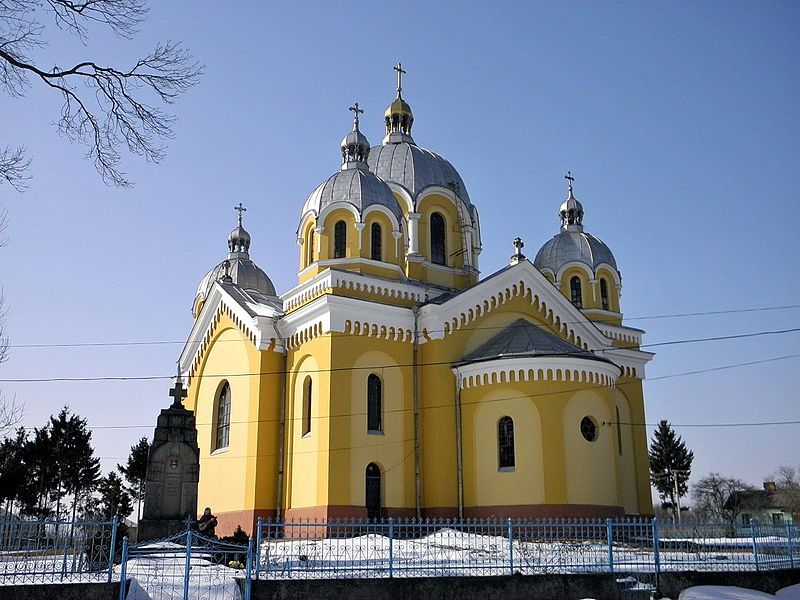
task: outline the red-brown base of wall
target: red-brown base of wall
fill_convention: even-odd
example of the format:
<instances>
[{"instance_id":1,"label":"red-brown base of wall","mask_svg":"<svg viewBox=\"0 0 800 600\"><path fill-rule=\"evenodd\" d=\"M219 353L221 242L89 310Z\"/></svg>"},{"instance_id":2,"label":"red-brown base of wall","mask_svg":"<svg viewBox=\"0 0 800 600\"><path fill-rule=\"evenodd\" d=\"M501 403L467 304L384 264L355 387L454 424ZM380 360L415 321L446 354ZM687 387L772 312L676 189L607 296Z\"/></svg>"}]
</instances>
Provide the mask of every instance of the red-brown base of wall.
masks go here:
<instances>
[{"instance_id":1,"label":"red-brown base of wall","mask_svg":"<svg viewBox=\"0 0 800 600\"><path fill-rule=\"evenodd\" d=\"M492 519L514 518L519 519L576 518L618 518L626 516L624 508L619 506L583 505L573 504L540 504L536 505L502 505L464 508L464 518ZM284 522L312 521L323 522L340 519L357 520L367 520L367 510L364 506L341 505L325 505L320 506L286 509L282 516ZM219 537L232 535L238 524L248 535L256 531L258 518L276 519L275 509L255 509L251 510L217 513L218 523L216 532ZM459 517L457 507L430 507L423 510L422 518L438 518L455 519ZM382 518L408 519L416 516L415 508L385 507L382 511Z\"/></svg>"}]
</instances>

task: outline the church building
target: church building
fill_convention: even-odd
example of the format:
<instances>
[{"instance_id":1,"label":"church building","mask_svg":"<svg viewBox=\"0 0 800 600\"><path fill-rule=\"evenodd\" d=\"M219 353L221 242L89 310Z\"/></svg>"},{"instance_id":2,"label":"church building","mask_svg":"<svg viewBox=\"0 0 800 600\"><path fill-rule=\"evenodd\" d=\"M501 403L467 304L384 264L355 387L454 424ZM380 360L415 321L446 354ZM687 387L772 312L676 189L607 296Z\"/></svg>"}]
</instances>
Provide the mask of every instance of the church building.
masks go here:
<instances>
[{"instance_id":1,"label":"church building","mask_svg":"<svg viewBox=\"0 0 800 600\"><path fill-rule=\"evenodd\" d=\"M360 107L353 105L353 129L340 141L341 168L316 187L297 211L298 284L280 295L266 273L250 259L251 235L244 229L240 203L238 224L228 236L228 255L199 282L192 310L195 321L178 363L189 390L186 406L196 414L200 452L199 508L210 506L219 519L218 533L227 534L238 525L249 531L259 516L292 519L419 517L610 517L652 513L646 430L642 384L651 354L640 349L643 331L624 325L620 304L621 276L610 247L584 229L584 208L574 195L572 175L558 213L561 229L529 260L518 237L508 265L487 277L480 277L481 230L478 212L459 173L445 158L418 145L411 133L415 115L402 94L402 66L397 65L397 95L385 112L385 138L373 148L359 128ZM486 218L503 218L498 208Z\"/></svg>"}]
</instances>

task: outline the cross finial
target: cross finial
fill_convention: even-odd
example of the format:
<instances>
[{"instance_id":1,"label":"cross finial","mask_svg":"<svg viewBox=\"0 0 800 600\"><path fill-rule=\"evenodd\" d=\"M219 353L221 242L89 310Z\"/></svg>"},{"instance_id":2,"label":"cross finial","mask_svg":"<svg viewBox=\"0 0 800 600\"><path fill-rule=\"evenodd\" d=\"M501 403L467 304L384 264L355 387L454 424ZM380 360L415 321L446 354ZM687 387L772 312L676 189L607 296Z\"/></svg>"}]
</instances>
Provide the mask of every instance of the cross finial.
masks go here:
<instances>
[{"instance_id":1,"label":"cross finial","mask_svg":"<svg viewBox=\"0 0 800 600\"><path fill-rule=\"evenodd\" d=\"M406 71L402 69L402 65L399 61L398 64L392 68L397 72L397 91L398 97L401 97L402 87L402 75L406 73Z\"/></svg>"},{"instance_id":2,"label":"cross finial","mask_svg":"<svg viewBox=\"0 0 800 600\"><path fill-rule=\"evenodd\" d=\"M174 398L172 408L177 408L182 406L182 400L188 396L188 391L182 387L180 365L178 362L177 370L177 374L174 387L169 390L169 395Z\"/></svg>"},{"instance_id":3,"label":"cross finial","mask_svg":"<svg viewBox=\"0 0 800 600\"><path fill-rule=\"evenodd\" d=\"M241 201L238 205L234 207L234 210L238 211L238 223L241 227L242 223L242 214L248 210L243 206L242 202Z\"/></svg>"},{"instance_id":4,"label":"cross finial","mask_svg":"<svg viewBox=\"0 0 800 600\"><path fill-rule=\"evenodd\" d=\"M359 108L358 102L355 102L353 106L348 109L354 113L354 131L358 129L359 121L359 114L363 114L364 110Z\"/></svg>"},{"instance_id":5,"label":"cross finial","mask_svg":"<svg viewBox=\"0 0 800 600\"><path fill-rule=\"evenodd\" d=\"M571 171L568 171L566 175L564 176L569 182L568 187L568 191L571 192L573 191L573 182L575 178L571 175Z\"/></svg>"},{"instance_id":6,"label":"cross finial","mask_svg":"<svg viewBox=\"0 0 800 600\"><path fill-rule=\"evenodd\" d=\"M512 243L515 249L515 254L511 256L510 263L512 265L517 264L526 258L522 251L523 246L524 248L524 243L520 237L516 237Z\"/></svg>"}]
</instances>

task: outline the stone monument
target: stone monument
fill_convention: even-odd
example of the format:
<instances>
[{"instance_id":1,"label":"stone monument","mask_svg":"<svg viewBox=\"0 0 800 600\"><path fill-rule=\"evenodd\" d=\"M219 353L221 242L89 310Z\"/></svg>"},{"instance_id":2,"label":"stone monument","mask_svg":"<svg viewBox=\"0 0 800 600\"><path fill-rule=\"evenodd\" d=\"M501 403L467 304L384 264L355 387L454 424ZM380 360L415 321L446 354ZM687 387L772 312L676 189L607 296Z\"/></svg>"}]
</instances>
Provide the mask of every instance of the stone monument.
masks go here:
<instances>
[{"instance_id":1,"label":"stone monument","mask_svg":"<svg viewBox=\"0 0 800 600\"><path fill-rule=\"evenodd\" d=\"M158 418L153 440L149 452L146 478L143 517L139 522L137 541L158 539L186 530L188 521L196 519L198 481L199 477L199 451L195 415L181 404L187 393L183 386L179 369L175 384L169 393L174 399L170 407L162 410Z\"/></svg>"}]
</instances>

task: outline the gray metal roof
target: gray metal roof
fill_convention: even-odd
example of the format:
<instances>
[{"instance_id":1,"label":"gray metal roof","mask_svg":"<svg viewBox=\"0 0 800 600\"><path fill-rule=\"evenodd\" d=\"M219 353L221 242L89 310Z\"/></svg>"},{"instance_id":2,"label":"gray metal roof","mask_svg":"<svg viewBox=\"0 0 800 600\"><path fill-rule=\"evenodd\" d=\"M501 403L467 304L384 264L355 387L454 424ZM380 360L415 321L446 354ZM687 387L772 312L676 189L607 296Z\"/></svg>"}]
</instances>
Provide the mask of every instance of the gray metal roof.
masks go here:
<instances>
[{"instance_id":1,"label":"gray metal roof","mask_svg":"<svg viewBox=\"0 0 800 600\"><path fill-rule=\"evenodd\" d=\"M400 223L403 218L402 210L388 185L369 170L362 164L364 168L349 168L339 171L317 187L308 197L304 206L303 213L313 209L319 214L325 207L336 202L344 202L352 204L361 215L365 209L374 204L382 205L389 209L397 218Z\"/></svg>"},{"instance_id":2,"label":"gray metal roof","mask_svg":"<svg viewBox=\"0 0 800 600\"><path fill-rule=\"evenodd\" d=\"M525 319L519 318L485 343L463 357L460 364L503 358L510 358L524 356L569 356L606 361L592 353L576 346Z\"/></svg>"},{"instance_id":3,"label":"gray metal roof","mask_svg":"<svg viewBox=\"0 0 800 600\"><path fill-rule=\"evenodd\" d=\"M542 246L534 260L534 265L540 270L548 269L556 274L563 265L575 261L586 263L594 272L601 263L608 264L617 271L616 261L611 251L606 244L596 237L588 233L581 231L572 230L561 232Z\"/></svg>"},{"instance_id":4,"label":"gray metal roof","mask_svg":"<svg viewBox=\"0 0 800 600\"><path fill-rule=\"evenodd\" d=\"M380 178L400 184L407 189L415 200L425 188L436 185L453 189L467 206L472 206L462 178L453 166L442 156L405 141L400 143L391 143L371 148L368 160L369 168Z\"/></svg>"},{"instance_id":5,"label":"gray metal roof","mask_svg":"<svg viewBox=\"0 0 800 600\"><path fill-rule=\"evenodd\" d=\"M208 272L201 281L197 289L195 299L199 296L206 298L215 281L222 279L225 274L225 262L229 263L229 274L233 283L241 289L258 293L267 296L277 296L274 285L266 273L247 257L246 253L236 252L229 254L227 261L223 261Z\"/></svg>"}]
</instances>

